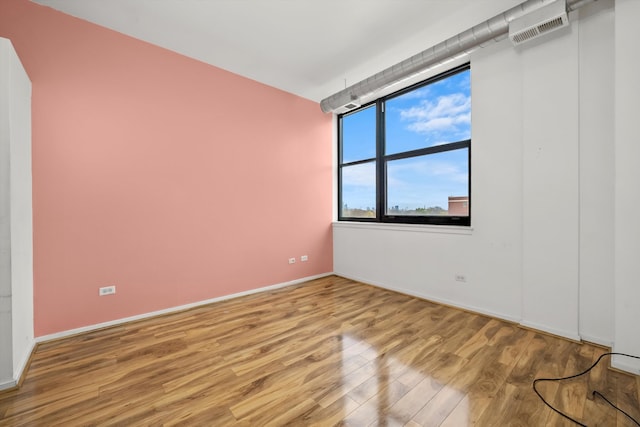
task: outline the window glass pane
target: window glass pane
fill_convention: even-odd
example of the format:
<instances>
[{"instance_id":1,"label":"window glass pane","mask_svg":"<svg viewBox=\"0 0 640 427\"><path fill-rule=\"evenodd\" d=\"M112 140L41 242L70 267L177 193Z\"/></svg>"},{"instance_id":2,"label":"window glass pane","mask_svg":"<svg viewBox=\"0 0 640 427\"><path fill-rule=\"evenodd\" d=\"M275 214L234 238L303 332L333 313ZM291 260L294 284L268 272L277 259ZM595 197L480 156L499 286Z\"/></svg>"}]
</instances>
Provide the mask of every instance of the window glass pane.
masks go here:
<instances>
[{"instance_id":1,"label":"window glass pane","mask_svg":"<svg viewBox=\"0 0 640 427\"><path fill-rule=\"evenodd\" d=\"M376 154L376 107L373 105L365 109L343 117L342 120L342 163L350 162L360 160L375 158Z\"/></svg>"},{"instance_id":2,"label":"window glass pane","mask_svg":"<svg viewBox=\"0 0 640 427\"><path fill-rule=\"evenodd\" d=\"M387 180L387 202L386 215L394 215L429 216L433 215L454 216L469 216L468 178L469 174L468 148L397 160L389 161L386 168Z\"/></svg>"},{"instance_id":3,"label":"window glass pane","mask_svg":"<svg viewBox=\"0 0 640 427\"><path fill-rule=\"evenodd\" d=\"M375 218L376 194L376 178L375 161L351 166L342 167L342 207L341 213L343 217Z\"/></svg>"},{"instance_id":4,"label":"window glass pane","mask_svg":"<svg viewBox=\"0 0 640 427\"><path fill-rule=\"evenodd\" d=\"M427 85L418 88L399 96L386 101L385 109L386 131L386 154L391 154L470 139L471 111L470 70L461 72Z\"/></svg>"}]
</instances>

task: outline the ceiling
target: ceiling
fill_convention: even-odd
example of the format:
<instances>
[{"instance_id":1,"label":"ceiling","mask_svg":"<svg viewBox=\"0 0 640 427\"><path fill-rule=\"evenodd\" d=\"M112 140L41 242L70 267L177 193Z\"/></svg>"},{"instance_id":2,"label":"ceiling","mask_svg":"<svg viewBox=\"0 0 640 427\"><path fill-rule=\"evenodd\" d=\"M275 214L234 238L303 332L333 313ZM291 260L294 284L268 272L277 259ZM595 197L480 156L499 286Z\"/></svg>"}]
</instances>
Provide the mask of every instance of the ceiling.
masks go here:
<instances>
[{"instance_id":1,"label":"ceiling","mask_svg":"<svg viewBox=\"0 0 640 427\"><path fill-rule=\"evenodd\" d=\"M318 101L498 14L518 4L524 0L33 0L37 3L171 50L314 101Z\"/></svg>"}]
</instances>

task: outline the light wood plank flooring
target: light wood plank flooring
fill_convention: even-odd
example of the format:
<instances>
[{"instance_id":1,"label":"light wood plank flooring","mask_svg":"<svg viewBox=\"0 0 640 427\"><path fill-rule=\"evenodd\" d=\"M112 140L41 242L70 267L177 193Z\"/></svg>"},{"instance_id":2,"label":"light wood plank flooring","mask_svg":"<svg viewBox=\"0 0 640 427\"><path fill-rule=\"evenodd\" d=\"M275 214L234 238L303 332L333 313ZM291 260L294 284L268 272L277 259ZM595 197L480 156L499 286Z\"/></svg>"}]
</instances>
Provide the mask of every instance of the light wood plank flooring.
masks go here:
<instances>
[{"instance_id":1,"label":"light wood plank flooring","mask_svg":"<svg viewBox=\"0 0 640 427\"><path fill-rule=\"evenodd\" d=\"M605 350L591 345L579 344L522 328L506 322L444 306L332 276L297 286L230 300L166 316L131 323L38 345L22 388L0 394L0 426L172 425L205 426L335 426L573 426L544 406L531 389L534 377L564 376L586 369ZM636 418L640 418L638 399L640 379L600 366L586 377L563 384L543 383L540 388L548 401L590 426L631 426L636 425L590 393L595 388Z\"/></svg>"}]
</instances>

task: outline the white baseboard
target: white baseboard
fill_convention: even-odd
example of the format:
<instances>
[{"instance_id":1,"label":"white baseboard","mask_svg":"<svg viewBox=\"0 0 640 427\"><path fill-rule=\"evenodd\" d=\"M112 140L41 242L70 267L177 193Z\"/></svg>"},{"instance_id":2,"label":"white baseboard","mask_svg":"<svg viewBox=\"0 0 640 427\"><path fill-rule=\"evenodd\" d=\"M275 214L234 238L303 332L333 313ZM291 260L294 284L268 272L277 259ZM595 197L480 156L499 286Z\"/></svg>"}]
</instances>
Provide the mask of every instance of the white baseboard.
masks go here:
<instances>
[{"instance_id":1,"label":"white baseboard","mask_svg":"<svg viewBox=\"0 0 640 427\"><path fill-rule=\"evenodd\" d=\"M530 328L562 337L578 342L582 341L582 337L576 332L553 328L539 323L526 321L522 321L520 324L524 327Z\"/></svg>"},{"instance_id":2,"label":"white baseboard","mask_svg":"<svg viewBox=\"0 0 640 427\"><path fill-rule=\"evenodd\" d=\"M610 339L589 335L580 334L574 331L568 331L554 328L534 322L524 321L520 318L470 305L469 305L423 293L408 290L398 287L356 276L335 272L338 276L397 292L428 300L434 302L455 307L477 313L482 314L520 324L521 326L532 329L577 341L585 341L611 348L613 347L613 343ZM620 368L628 371L630 369ZM637 371L632 369L631 372Z\"/></svg>"},{"instance_id":3,"label":"white baseboard","mask_svg":"<svg viewBox=\"0 0 640 427\"><path fill-rule=\"evenodd\" d=\"M35 348L36 343L34 338L32 339L29 346L28 350L23 354L19 364L15 367L14 372L14 381L19 382L21 377L27 366Z\"/></svg>"},{"instance_id":4,"label":"white baseboard","mask_svg":"<svg viewBox=\"0 0 640 427\"><path fill-rule=\"evenodd\" d=\"M449 300L431 295L426 293L422 293L404 289L396 286L392 286L382 283L339 273L336 272L335 274L342 277L385 289L416 297L422 299L462 309L468 311L516 323L521 323L519 318L502 313L500 313L474 306L460 303L455 301Z\"/></svg>"},{"instance_id":5,"label":"white baseboard","mask_svg":"<svg viewBox=\"0 0 640 427\"><path fill-rule=\"evenodd\" d=\"M0 382L0 391L16 387L20 380L25 370L33 352L36 344L34 339L33 341L32 339L29 349L23 354L22 359L19 364L15 367L12 380L4 381Z\"/></svg>"},{"instance_id":6,"label":"white baseboard","mask_svg":"<svg viewBox=\"0 0 640 427\"><path fill-rule=\"evenodd\" d=\"M612 355L611 365L612 367L635 375L640 375L640 363L633 363L633 359L618 355Z\"/></svg>"},{"instance_id":7,"label":"white baseboard","mask_svg":"<svg viewBox=\"0 0 640 427\"><path fill-rule=\"evenodd\" d=\"M581 333L580 335L583 341L584 341L600 345L605 347L612 348L614 343L610 340L606 339L603 338Z\"/></svg>"},{"instance_id":8,"label":"white baseboard","mask_svg":"<svg viewBox=\"0 0 640 427\"><path fill-rule=\"evenodd\" d=\"M268 291L300 284L309 281L333 275L334 273L330 272L303 278L259 288L214 298L187 304L133 316L73 329L52 334L36 337L35 342L40 343L70 336L82 333L139 320L180 311L234 298Z\"/></svg>"},{"instance_id":9,"label":"white baseboard","mask_svg":"<svg viewBox=\"0 0 640 427\"><path fill-rule=\"evenodd\" d=\"M13 388L17 386L17 382L14 378L13 380L0 382L0 391Z\"/></svg>"},{"instance_id":10,"label":"white baseboard","mask_svg":"<svg viewBox=\"0 0 640 427\"><path fill-rule=\"evenodd\" d=\"M519 324L525 327L549 333L576 341L584 340L612 348L613 342L597 337L577 334L571 331L567 331L551 328L547 326L533 322L523 321L516 317L437 297L424 293L416 292L359 277L355 277L337 272L329 272L255 289L196 302L133 316L38 337L33 341L30 350L24 356L12 380L0 382L0 391L16 387L21 376L27 365L36 344L52 340L134 321L184 310L239 297L297 285L309 281L329 276L334 274L342 277L400 293L466 310ZM613 367L636 375L640 374L640 368L631 363L627 363L620 358L614 357L611 363Z\"/></svg>"}]
</instances>

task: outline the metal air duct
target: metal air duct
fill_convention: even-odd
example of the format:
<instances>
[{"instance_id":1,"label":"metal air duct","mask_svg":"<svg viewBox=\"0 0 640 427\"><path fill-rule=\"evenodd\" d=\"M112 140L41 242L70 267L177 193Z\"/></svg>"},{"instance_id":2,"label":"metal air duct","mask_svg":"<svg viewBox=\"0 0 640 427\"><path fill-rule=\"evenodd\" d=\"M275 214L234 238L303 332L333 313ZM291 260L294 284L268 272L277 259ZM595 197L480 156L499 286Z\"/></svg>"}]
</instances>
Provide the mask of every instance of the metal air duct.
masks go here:
<instances>
[{"instance_id":1,"label":"metal air duct","mask_svg":"<svg viewBox=\"0 0 640 427\"><path fill-rule=\"evenodd\" d=\"M510 21L524 16L529 13L553 2L548 0L528 0L523 3L415 55L372 76L340 91L320 101L321 110L326 113L339 110L348 111L347 105L359 106L361 99L378 91L450 60L470 53L491 41L500 41L508 35ZM571 12L595 0L566 0L567 10Z\"/></svg>"}]
</instances>

